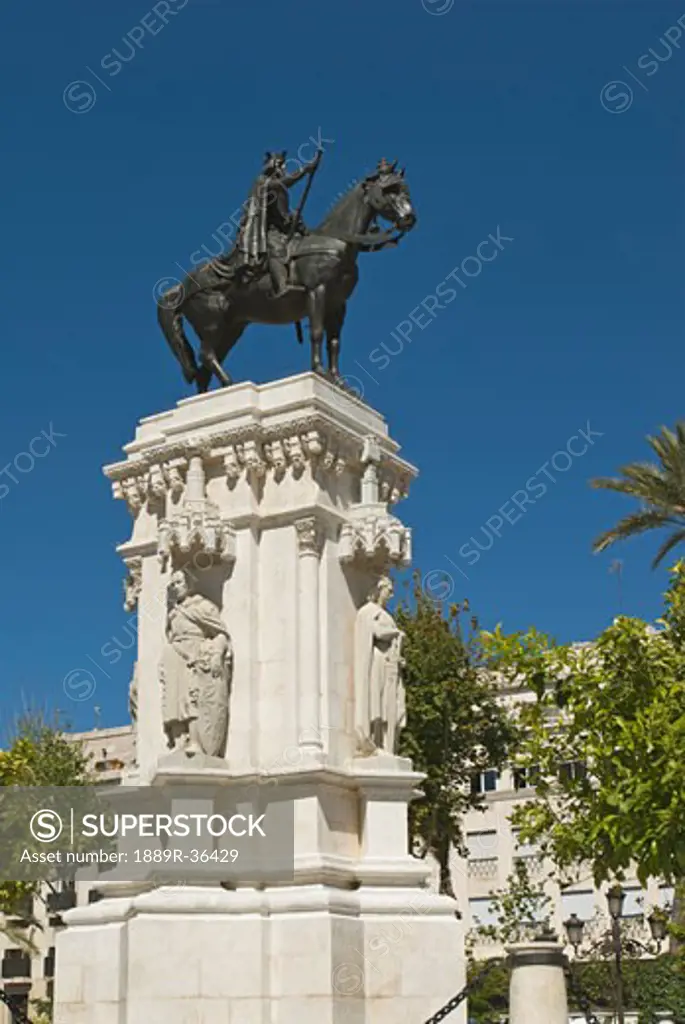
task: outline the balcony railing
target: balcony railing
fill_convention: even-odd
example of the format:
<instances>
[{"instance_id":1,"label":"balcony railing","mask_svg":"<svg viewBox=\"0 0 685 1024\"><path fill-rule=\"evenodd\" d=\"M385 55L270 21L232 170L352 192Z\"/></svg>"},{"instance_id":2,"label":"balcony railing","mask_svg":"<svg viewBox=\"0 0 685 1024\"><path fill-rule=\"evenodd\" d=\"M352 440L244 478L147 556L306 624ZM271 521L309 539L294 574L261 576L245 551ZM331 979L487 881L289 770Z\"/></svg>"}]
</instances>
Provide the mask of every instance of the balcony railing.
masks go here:
<instances>
[{"instance_id":1,"label":"balcony railing","mask_svg":"<svg viewBox=\"0 0 685 1024\"><path fill-rule=\"evenodd\" d=\"M483 879L493 879L497 877L498 871L498 862L497 858L481 858L479 859L473 859L468 861L468 873L469 877Z\"/></svg>"},{"instance_id":2,"label":"balcony railing","mask_svg":"<svg viewBox=\"0 0 685 1024\"><path fill-rule=\"evenodd\" d=\"M533 879L537 879L543 876L545 872L544 863L541 857L537 854L528 854L524 855L519 855L514 857L514 863L523 865L527 870L529 877Z\"/></svg>"}]
</instances>

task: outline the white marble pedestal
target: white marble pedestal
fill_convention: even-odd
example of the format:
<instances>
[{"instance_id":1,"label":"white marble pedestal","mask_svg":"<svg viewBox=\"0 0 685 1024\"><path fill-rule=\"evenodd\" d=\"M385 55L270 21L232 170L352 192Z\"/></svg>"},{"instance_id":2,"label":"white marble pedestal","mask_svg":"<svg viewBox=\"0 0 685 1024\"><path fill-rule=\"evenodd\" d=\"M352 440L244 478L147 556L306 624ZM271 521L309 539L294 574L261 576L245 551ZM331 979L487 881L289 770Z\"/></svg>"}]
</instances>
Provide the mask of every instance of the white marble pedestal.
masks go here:
<instances>
[{"instance_id":1,"label":"white marble pedestal","mask_svg":"<svg viewBox=\"0 0 685 1024\"><path fill-rule=\"evenodd\" d=\"M509 1006L509 1018L512 1024L568 1024L568 1006L564 966L564 955L562 946L555 941L534 941L512 945L507 951L510 955L511 967Z\"/></svg>"},{"instance_id":2,"label":"white marble pedestal","mask_svg":"<svg viewBox=\"0 0 685 1024\"><path fill-rule=\"evenodd\" d=\"M160 786L180 775L191 785L206 780L275 786L294 800L293 876L261 889L242 884L230 891L216 885L103 884L105 900L67 912L56 955L55 1024L328 1024L420 1024L464 985L463 933L453 900L427 891L428 867L408 854L407 808L421 780L408 761L387 754L359 757L354 731L354 627L356 614L380 574L409 563L412 537L390 508L406 493L416 470L402 460L381 416L362 402L311 373L261 386L246 384L181 401L174 409L142 420L122 462L106 467L117 497L126 499L133 518L132 538L119 548L128 570L126 602L139 616L136 686L138 768L127 784ZM213 758L168 755L158 669L164 647L170 575L180 568L193 575L202 594L218 609L234 645L230 713L225 751ZM463 1008L449 1019L464 1024Z\"/></svg>"}]
</instances>

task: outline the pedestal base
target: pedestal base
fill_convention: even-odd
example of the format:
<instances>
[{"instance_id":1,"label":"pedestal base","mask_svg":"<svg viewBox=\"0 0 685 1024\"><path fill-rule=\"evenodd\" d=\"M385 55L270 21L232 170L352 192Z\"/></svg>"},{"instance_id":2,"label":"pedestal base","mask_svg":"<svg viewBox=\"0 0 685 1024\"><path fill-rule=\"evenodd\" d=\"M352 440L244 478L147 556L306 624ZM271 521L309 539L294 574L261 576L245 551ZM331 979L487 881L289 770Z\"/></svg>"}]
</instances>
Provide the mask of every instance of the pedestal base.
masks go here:
<instances>
[{"instance_id":1,"label":"pedestal base","mask_svg":"<svg viewBox=\"0 0 685 1024\"><path fill-rule=\"evenodd\" d=\"M363 888L347 892L322 886L301 886L262 891L164 887L131 897L112 898L66 913L67 929L58 937L55 1024L420 1024L464 985L463 936L452 899L420 890ZM465 1008L452 1015L452 1024L465 1024Z\"/></svg>"}]
</instances>

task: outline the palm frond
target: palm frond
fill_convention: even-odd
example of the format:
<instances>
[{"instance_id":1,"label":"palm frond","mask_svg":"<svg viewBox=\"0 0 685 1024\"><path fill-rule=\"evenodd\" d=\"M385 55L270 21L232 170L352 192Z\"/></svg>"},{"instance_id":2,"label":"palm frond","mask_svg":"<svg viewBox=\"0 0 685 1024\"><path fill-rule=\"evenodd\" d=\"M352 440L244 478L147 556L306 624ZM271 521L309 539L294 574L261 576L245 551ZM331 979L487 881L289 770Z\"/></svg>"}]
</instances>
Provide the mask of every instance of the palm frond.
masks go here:
<instances>
[{"instance_id":1,"label":"palm frond","mask_svg":"<svg viewBox=\"0 0 685 1024\"><path fill-rule=\"evenodd\" d=\"M652 562L652 568L656 568L670 551L681 542L685 541L685 528L679 530L675 530L662 544Z\"/></svg>"},{"instance_id":2,"label":"palm frond","mask_svg":"<svg viewBox=\"0 0 685 1024\"><path fill-rule=\"evenodd\" d=\"M685 540L685 419L677 422L674 431L663 425L657 435L646 438L658 461L654 463L645 462L628 464L619 469L620 476L590 480L590 487L624 494L639 501L642 508L620 520L614 527L602 533L593 543L593 551L600 552L617 542L650 530L672 525L676 528L661 546L652 565L657 566L674 547Z\"/></svg>"},{"instance_id":3,"label":"palm frond","mask_svg":"<svg viewBox=\"0 0 685 1024\"><path fill-rule=\"evenodd\" d=\"M595 553L601 552L620 540L624 540L652 529L659 528L670 524L685 529L685 518L681 521L659 510L653 509L648 509L632 513L624 517L615 526L599 535L593 543L592 548Z\"/></svg>"}]
</instances>

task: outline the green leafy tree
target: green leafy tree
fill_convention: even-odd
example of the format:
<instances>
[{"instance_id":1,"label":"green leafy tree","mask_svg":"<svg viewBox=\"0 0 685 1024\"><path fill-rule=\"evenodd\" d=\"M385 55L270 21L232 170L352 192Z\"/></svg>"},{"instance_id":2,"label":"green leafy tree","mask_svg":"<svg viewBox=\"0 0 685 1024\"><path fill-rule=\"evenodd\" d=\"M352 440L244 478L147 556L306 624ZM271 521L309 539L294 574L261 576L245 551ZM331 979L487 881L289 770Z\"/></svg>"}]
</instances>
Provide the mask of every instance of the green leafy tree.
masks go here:
<instances>
[{"instance_id":1,"label":"green leafy tree","mask_svg":"<svg viewBox=\"0 0 685 1024\"><path fill-rule=\"evenodd\" d=\"M80 786L90 783L87 760L80 746L67 738L57 723L50 726L40 714L28 713L18 721L15 734L7 749L0 751L0 787L25 787ZM35 881L0 881L0 914L5 915L0 930L11 936L14 941L31 947L30 933L15 927L6 919L13 916L25 919L28 925L35 927L36 921L24 917L24 905L42 892L41 882Z\"/></svg>"},{"instance_id":2,"label":"green leafy tree","mask_svg":"<svg viewBox=\"0 0 685 1024\"><path fill-rule=\"evenodd\" d=\"M410 834L425 854L432 853L440 866L440 891L453 895L449 867L450 852L455 847L464 854L463 815L468 809L483 806L483 797L471 789L472 776L489 768L499 768L505 763L515 732L509 713L498 704L494 685L480 669L481 657L477 623L473 618L467 637L462 627L462 617L469 610L466 603L445 608L426 597L416 577L412 595L397 612L398 625L405 633L403 652L405 660L404 675L407 697L407 724L401 739L401 753L411 758L416 769L427 774L422 785L424 796L410 807Z\"/></svg>"},{"instance_id":3,"label":"green leafy tree","mask_svg":"<svg viewBox=\"0 0 685 1024\"><path fill-rule=\"evenodd\" d=\"M524 840L535 841L562 873L583 863L598 882L621 877L633 862L643 884L649 876L660 877L679 885L685 878L685 773L681 770L685 742L685 567L676 565L666 597L666 609L658 630L637 619L620 617L591 644L561 647L534 630L507 636L499 629L483 638L492 669L534 691L537 700L519 706L520 725L525 738L515 760L522 766L536 769L536 796L513 814Z\"/></svg>"},{"instance_id":4,"label":"green leafy tree","mask_svg":"<svg viewBox=\"0 0 685 1024\"><path fill-rule=\"evenodd\" d=\"M621 467L621 477L593 479L590 484L595 488L615 491L640 501L640 509L623 517L614 527L602 533L594 542L593 549L599 553L617 542L652 530L666 528L669 532L654 558L653 566L657 566L673 548L685 540L685 421L679 421L674 432L663 426L658 435L647 439L659 463L634 463Z\"/></svg>"}]
</instances>

